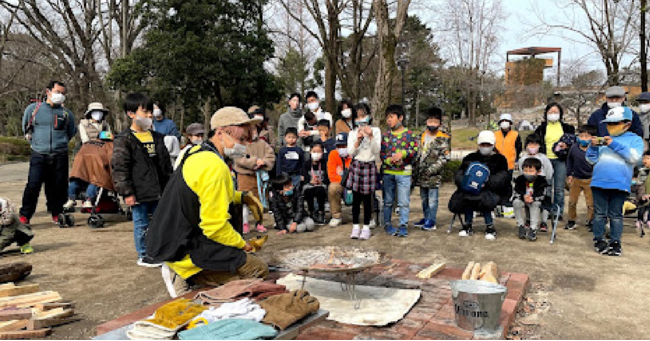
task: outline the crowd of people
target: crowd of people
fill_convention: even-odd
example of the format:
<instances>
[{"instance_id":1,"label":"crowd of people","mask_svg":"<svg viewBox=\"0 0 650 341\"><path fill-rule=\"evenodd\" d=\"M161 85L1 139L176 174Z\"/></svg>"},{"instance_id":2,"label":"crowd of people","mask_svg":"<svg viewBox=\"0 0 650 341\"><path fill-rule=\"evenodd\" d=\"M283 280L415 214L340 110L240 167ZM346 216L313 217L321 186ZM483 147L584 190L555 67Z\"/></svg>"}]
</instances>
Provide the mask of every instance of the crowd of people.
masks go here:
<instances>
[{"instance_id":1,"label":"crowd of people","mask_svg":"<svg viewBox=\"0 0 650 341\"><path fill-rule=\"evenodd\" d=\"M110 171L115 191L132 210L137 265L152 267L163 266L163 276L172 297L194 284L216 285L235 277L266 277L266 264L249 252L260 246L243 238L252 231L267 233L262 216L267 209L272 215L277 234L304 233L328 224L333 229L345 223L341 208L351 206L351 239L364 240L372 238L376 214L388 236L407 237L411 226L427 231L436 230L440 183L451 155L450 134L443 127L443 110L434 106L425 111L426 125L420 134L404 126L404 107L390 104L382 113L373 113L366 103L339 102L336 115L323 111L317 93L309 91L304 98L297 92L288 96L288 110L278 119L277 134L270 126L265 109L254 105L246 111L232 107L221 108L212 116L208 132L200 122L188 125L183 139L172 120L165 118L164 107L141 93L127 94L122 107L131 124L114 138L106 121L109 111L100 103L91 103L77 128L83 144L99 140L113 142ZM522 142L511 114L500 115L498 131L484 130L477 135L477 150L465 156L452 178L457 188L448 202L448 210L462 218L461 237L474 235L474 218L481 215L485 222L485 240L496 240L495 213L514 212L519 238L535 241L538 234L549 231L549 219L563 222L565 187L569 189L568 218L564 228L571 231L578 225L576 207L581 193L585 196L588 214L585 226L593 233L594 247L598 253L620 257L624 210L638 210L638 229L650 224L646 207L650 198L650 181L645 181L650 162L650 151L644 152L644 140L650 139L650 93L639 95L641 116L626 106L625 89L613 86L606 91L607 102L589 118L588 124L576 128L565 122L562 105L552 102L545 107L543 123ZM68 144L77 132L73 113L63 105L66 87L55 80L47 86L47 101L31 104L23 114L23 127L32 147L28 180L19 214L13 212L11 203L2 198L3 226L20 222L2 245L16 241L28 253L34 251L28 243L33 235L28 227L44 182L48 210L56 223L60 213L75 206L84 187L83 207L92 206L97 196L97 185L77 178L68 179ZM410 195L417 186L422 200L423 219L412 223ZM393 211L398 217L396 225L392 219Z\"/></svg>"}]
</instances>

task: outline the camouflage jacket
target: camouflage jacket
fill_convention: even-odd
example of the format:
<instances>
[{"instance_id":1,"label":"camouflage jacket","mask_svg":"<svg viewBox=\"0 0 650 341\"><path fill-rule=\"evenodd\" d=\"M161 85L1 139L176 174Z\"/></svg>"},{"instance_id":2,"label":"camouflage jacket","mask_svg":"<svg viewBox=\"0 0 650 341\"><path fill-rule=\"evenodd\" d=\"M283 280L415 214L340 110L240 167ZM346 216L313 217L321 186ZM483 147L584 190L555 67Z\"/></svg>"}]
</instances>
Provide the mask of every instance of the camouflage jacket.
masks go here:
<instances>
[{"instance_id":1,"label":"camouflage jacket","mask_svg":"<svg viewBox=\"0 0 650 341\"><path fill-rule=\"evenodd\" d=\"M451 155L450 148L450 139L448 135L441 133L427 146L424 146L424 137L422 140L422 153L418 156L418 160L416 170L417 174L415 178L417 186L418 185L425 188L431 188L438 187L441 181L443 168L450 159Z\"/></svg>"}]
</instances>

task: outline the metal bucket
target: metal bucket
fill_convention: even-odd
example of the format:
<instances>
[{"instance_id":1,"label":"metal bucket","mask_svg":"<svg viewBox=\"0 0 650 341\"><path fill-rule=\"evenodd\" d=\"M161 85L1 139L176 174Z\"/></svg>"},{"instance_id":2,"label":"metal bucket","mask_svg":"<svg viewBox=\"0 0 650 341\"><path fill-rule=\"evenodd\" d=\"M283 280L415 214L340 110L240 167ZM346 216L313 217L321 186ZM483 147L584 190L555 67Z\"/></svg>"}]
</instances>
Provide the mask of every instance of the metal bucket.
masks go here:
<instances>
[{"instance_id":1,"label":"metal bucket","mask_svg":"<svg viewBox=\"0 0 650 341\"><path fill-rule=\"evenodd\" d=\"M450 281L455 313L455 319L458 327L468 331L484 331L490 333L498 331L500 327L499 320L501 309L507 293L507 289L505 286L483 281L473 280L459 280L457 281Z\"/></svg>"}]
</instances>

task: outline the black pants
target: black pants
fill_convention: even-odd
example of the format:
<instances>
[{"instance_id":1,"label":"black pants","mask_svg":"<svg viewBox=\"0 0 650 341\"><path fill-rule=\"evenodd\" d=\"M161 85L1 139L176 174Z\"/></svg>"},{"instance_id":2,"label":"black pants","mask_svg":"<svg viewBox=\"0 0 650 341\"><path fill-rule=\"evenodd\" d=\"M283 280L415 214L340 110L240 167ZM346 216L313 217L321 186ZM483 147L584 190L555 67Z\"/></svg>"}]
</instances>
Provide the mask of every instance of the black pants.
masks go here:
<instances>
[{"instance_id":1,"label":"black pants","mask_svg":"<svg viewBox=\"0 0 650 341\"><path fill-rule=\"evenodd\" d=\"M353 224L359 224L359 220L361 205L363 202L364 210L364 225L369 225L372 215L373 211L372 206L373 194L362 194L358 192L353 192L353 201L352 210Z\"/></svg>"},{"instance_id":2,"label":"black pants","mask_svg":"<svg viewBox=\"0 0 650 341\"><path fill-rule=\"evenodd\" d=\"M324 211L326 199L328 194L325 188L321 186L317 186L319 187L314 187L306 188L303 193L304 197L307 202L309 212L312 213L315 211L314 199L316 199L318 202L319 211Z\"/></svg>"},{"instance_id":3,"label":"black pants","mask_svg":"<svg viewBox=\"0 0 650 341\"><path fill-rule=\"evenodd\" d=\"M54 217L63 212L63 205L67 199L68 181L68 157L67 153L56 154L52 155L40 154L32 151L29 170L28 181L24 191L20 215L30 219L33 215L36 209L41 188L44 182L47 209Z\"/></svg>"}]
</instances>

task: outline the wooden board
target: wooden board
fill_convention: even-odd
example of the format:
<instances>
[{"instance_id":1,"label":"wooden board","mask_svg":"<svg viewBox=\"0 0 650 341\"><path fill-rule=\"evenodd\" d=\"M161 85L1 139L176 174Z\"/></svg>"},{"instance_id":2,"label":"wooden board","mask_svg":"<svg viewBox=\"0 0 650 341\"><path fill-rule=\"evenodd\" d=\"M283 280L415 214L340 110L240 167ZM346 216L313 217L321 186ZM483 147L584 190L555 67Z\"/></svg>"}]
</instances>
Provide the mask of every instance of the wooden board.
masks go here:
<instances>
[{"instance_id":1,"label":"wooden board","mask_svg":"<svg viewBox=\"0 0 650 341\"><path fill-rule=\"evenodd\" d=\"M36 320L30 320L27 326L27 330L36 330L70 323L82 320L78 318L77 319L67 318L54 318L56 319Z\"/></svg>"},{"instance_id":2,"label":"wooden board","mask_svg":"<svg viewBox=\"0 0 650 341\"><path fill-rule=\"evenodd\" d=\"M473 270L475 262L471 261L470 261L464 271L461 277L462 280L469 280L471 275L471 271Z\"/></svg>"},{"instance_id":3,"label":"wooden board","mask_svg":"<svg viewBox=\"0 0 650 341\"><path fill-rule=\"evenodd\" d=\"M48 303L60 301L62 299L60 295L56 292L50 291L44 291L31 294L22 295L18 296L0 298L0 308L12 307L23 308L32 307L39 303Z\"/></svg>"},{"instance_id":4,"label":"wooden board","mask_svg":"<svg viewBox=\"0 0 650 341\"><path fill-rule=\"evenodd\" d=\"M58 308L46 311L37 313L33 316L32 320L40 320L60 318L66 318L71 316L74 315L74 311L71 309Z\"/></svg>"},{"instance_id":5,"label":"wooden board","mask_svg":"<svg viewBox=\"0 0 650 341\"><path fill-rule=\"evenodd\" d=\"M13 321L8 321L0 323L0 332L11 331L16 331L25 328L28 324L28 320L11 320Z\"/></svg>"},{"instance_id":6,"label":"wooden board","mask_svg":"<svg viewBox=\"0 0 650 341\"><path fill-rule=\"evenodd\" d=\"M0 288L0 297L16 296L34 293L39 292L40 288L39 284L33 284L31 285L19 286L15 286L3 288Z\"/></svg>"},{"instance_id":7,"label":"wooden board","mask_svg":"<svg viewBox=\"0 0 650 341\"><path fill-rule=\"evenodd\" d=\"M0 310L0 321L7 321L14 320L29 319L31 318L33 314L32 309L26 308L28 309L12 309Z\"/></svg>"},{"instance_id":8,"label":"wooden board","mask_svg":"<svg viewBox=\"0 0 650 341\"><path fill-rule=\"evenodd\" d=\"M28 339L41 338L48 336L51 332L51 328L45 328L47 329L31 330L32 331L26 330L18 331L0 332L0 340Z\"/></svg>"},{"instance_id":9,"label":"wooden board","mask_svg":"<svg viewBox=\"0 0 650 341\"><path fill-rule=\"evenodd\" d=\"M34 304L34 308L40 311L44 311L53 309L58 308L62 308L71 309L75 307L74 303L70 302L58 302L54 303L39 303L35 305Z\"/></svg>"}]
</instances>

